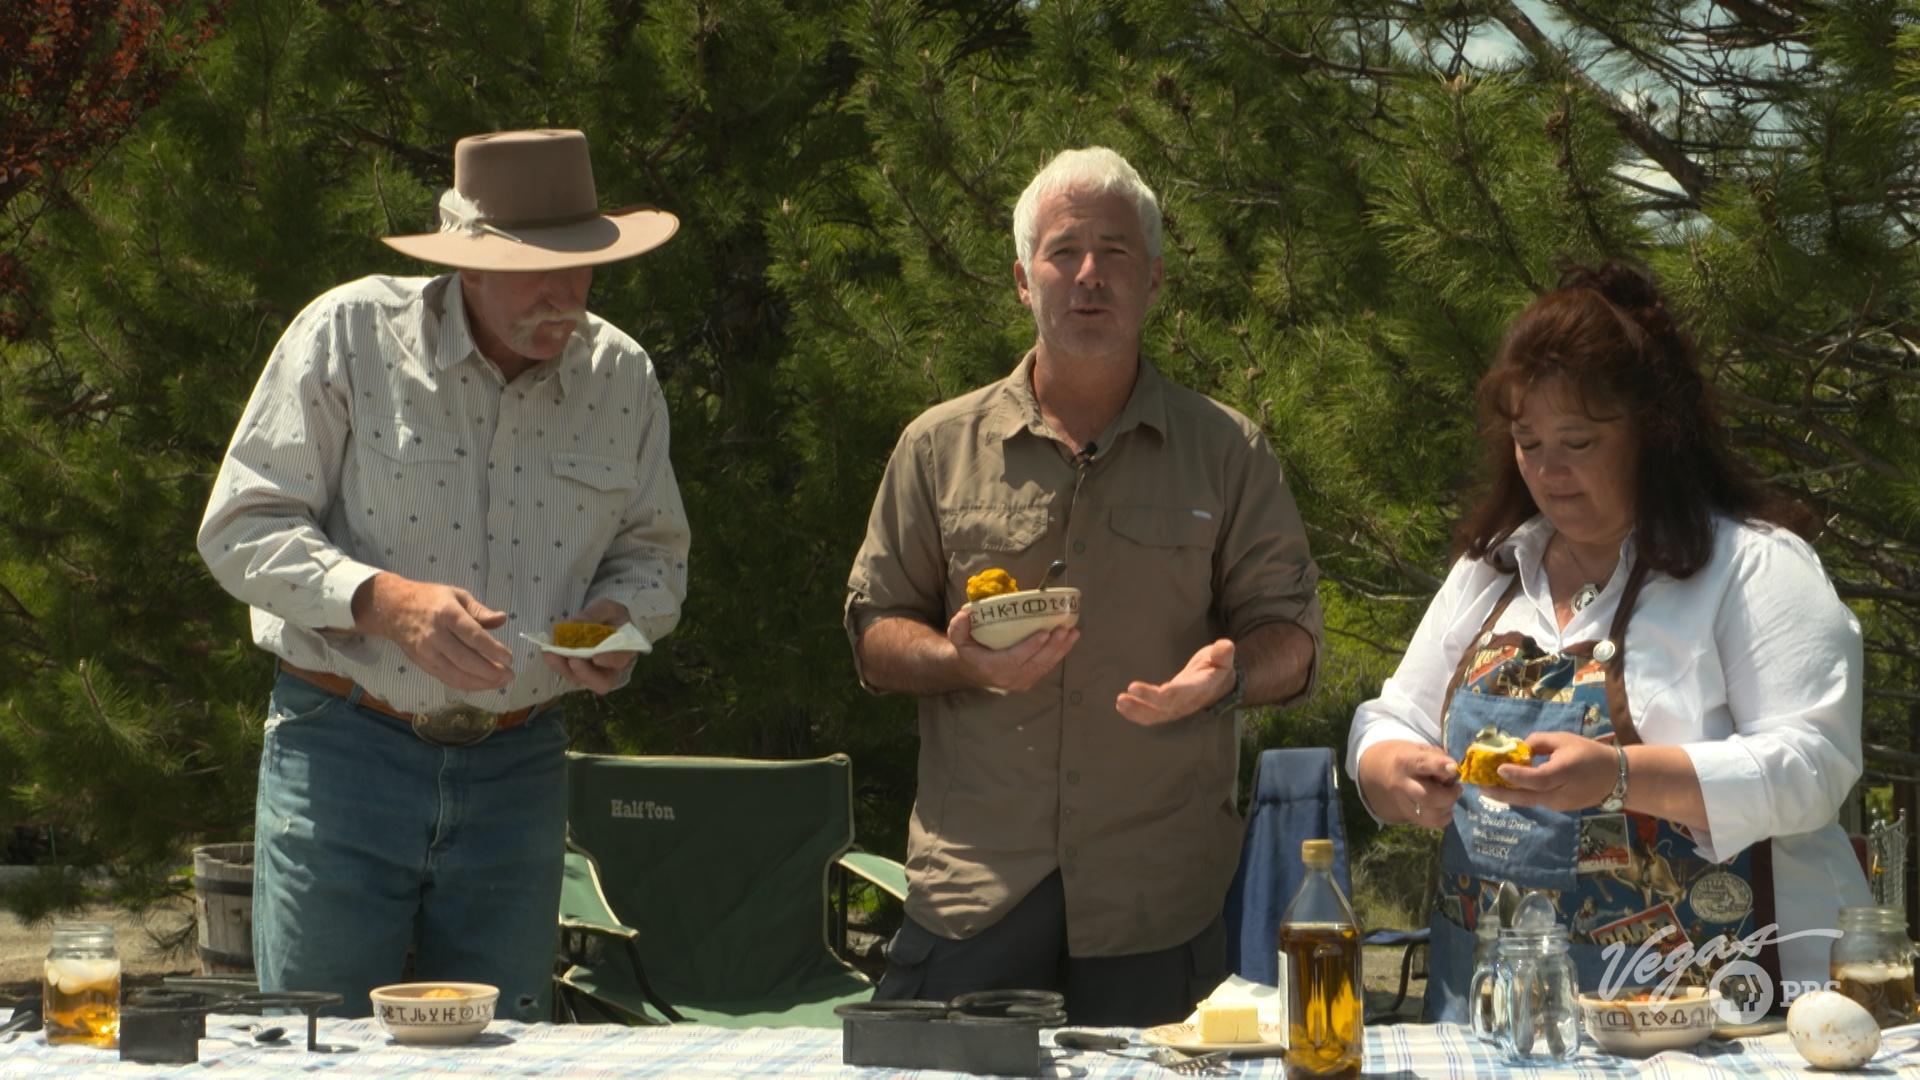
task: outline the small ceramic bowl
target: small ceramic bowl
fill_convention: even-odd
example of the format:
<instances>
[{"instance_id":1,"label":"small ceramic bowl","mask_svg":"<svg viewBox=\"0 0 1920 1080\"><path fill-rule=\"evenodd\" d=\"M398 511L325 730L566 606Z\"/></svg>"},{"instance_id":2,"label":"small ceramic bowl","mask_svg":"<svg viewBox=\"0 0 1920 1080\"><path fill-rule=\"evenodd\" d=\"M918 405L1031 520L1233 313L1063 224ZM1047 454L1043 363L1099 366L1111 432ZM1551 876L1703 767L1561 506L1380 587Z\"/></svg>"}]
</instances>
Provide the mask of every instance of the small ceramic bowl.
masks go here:
<instances>
[{"instance_id":1,"label":"small ceramic bowl","mask_svg":"<svg viewBox=\"0 0 1920 1080\"><path fill-rule=\"evenodd\" d=\"M374 1014L381 1024L397 1042L408 1044L447 1045L467 1042L484 1030L493 1017L499 993L496 987L484 984L456 982L416 982L384 986L370 991Z\"/></svg>"},{"instance_id":2,"label":"small ceramic bowl","mask_svg":"<svg viewBox=\"0 0 1920 1080\"><path fill-rule=\"evenodd\" d=\"M1639 1056L1694 1046L1713 1034L1718 1021L1719 991L1691 987L1677 989L1670 997L1639 1000L1624 998L1610 999L1584 994L1578 997L1588 1035L1601 1050L1618 1055Z\"/></svg>"},{"instance_id":3,"label":"small ceramic bowl","mask_svg":"<svg viewBox=\"0 0 1920 1080\"><path fill-rule=\"evenodd\" d=\"M972 633L975 640L989 649L1000 650L1012 647L1033 634L1057 627L1074 627L1079 619L1081 595L1077 587L1057 586L1041 590L1026 590L989 597L968 603L965 608L972 613Z\"/></svg>"}]
</instances>

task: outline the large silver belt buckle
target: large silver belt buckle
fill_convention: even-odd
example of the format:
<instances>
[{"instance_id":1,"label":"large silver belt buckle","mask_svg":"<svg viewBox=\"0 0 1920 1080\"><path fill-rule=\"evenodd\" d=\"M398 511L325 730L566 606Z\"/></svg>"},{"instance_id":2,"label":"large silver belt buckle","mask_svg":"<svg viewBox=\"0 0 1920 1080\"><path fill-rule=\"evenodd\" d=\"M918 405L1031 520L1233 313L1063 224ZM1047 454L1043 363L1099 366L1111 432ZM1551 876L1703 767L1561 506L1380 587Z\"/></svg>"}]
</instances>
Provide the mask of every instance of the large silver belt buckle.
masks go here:
<instances>
[{"instance_id":1,"label":"large silver belt buckle","mask_svg":"<svg viewBox=\"0 0 1920 1080\"><path fill-rule=\"evenodd\" d=\"M461 747L474 745L486 739L494 732L497 722L496 715L473 705L455 705L430 713L415 713L410 722L415 734L424 741L438 746Z\"/></svg>"}]
</instances>

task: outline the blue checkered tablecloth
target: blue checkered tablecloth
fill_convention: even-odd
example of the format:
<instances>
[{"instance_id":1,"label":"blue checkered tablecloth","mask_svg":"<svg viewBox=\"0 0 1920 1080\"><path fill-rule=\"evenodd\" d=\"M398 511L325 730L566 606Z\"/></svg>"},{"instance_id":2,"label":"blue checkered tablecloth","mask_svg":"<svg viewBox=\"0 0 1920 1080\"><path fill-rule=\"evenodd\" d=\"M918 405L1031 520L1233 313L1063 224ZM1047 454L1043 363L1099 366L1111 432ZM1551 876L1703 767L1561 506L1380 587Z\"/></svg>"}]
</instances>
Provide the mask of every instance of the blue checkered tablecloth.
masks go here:
<instances>
[{"instance_id":1,"label":"blue checkered tablecloth","mask_svg":"<svg viewBox=\"0 0 1920 1080\"><path fill-rule=\"evenodd\" d=\"M872 1077L950 1076L956 1074L855 1068L842 1065L839 1030L789 1029L726 1030L695 1025L653 1028L541 1025L496 1021L473 1043L460 1047L422 1048L396 1045L373 1020L322 1020L320 1042L352 1049L331 1053L307 1053L298 1018L271 1021L289 1026L289 1040L283 1045L253 1046L239 1025L260 1022L257 1017L211 1016L198 1065L154 1066L121 1063L115 1050L48 1046L40 1033L0 1040L0 1076L12 1080L189 1073L218 1080L277 1080L292 1073L346 1078L414 1077L431 1074L485 1077L650 1078L739 1080L743 1078L841 1076ZM1920 1080L1920 1037L1891 1037L1867 1070L1853 1074L1817 1072L1806 1066L1784 1034L1727 1042L1712 1040L1694 1052L1668 1052L1641 1061L1608 1057L1586 1045L1569 1065L1547 1070L1502 1064L1465 1030L1449 1025L1371 1026L1367 1032L1365 1076L1402 1080L1483 1077L1572 1078L1627 1077L1739 1080L1779 1077L1910 1076ZM1141 1059L1049 1047L1049 1076L1098 1079L1173 1075ZM1285 1075L1279 1058L1250 1058L1231 1061L1232 1076L1280 1079Z\"/></svg>"}]
</instances>

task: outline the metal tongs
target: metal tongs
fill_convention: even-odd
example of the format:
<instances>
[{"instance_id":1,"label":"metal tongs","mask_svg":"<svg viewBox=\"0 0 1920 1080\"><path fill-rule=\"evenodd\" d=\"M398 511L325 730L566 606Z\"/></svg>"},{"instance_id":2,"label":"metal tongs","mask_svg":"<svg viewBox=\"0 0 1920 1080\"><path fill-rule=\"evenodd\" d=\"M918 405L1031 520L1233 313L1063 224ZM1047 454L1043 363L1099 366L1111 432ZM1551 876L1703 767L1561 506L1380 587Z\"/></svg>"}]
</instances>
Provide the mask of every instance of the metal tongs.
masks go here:
<instances>
[{"instance_id":1,"label":"metal tongs","mask_svg":"<svg viewBox=\"0 0 1920 1080\"><path fill-rule=\"evenodd\" d=\"M1055 1033L1054 1040L1056 1045L1069 1049L1101 1052L1130 1060L1149 1061L1180 1075L1222 1075L1230 1072L1224 1063L1229 1054L1225 1050L1194 1054L1188 1054L1168 1046L1156 1046L1146 1055L1125 1052L1136 1047L1128 1038L1087 1032L1064 1030Z\"/></svg>"},{"instance_id":2,"label":"metal tongs","mask_svg":"<svg viewBox=\"0 0 1920 1080\"><path fill-rule=\"evenodd\" d=\"M42 1026L42 1017L40 1007L36 1004L24 1002L15 1008L7 1022L0 1025L0 1035L6 1035L5 1041L10 1042L20 1034L38 1031Z\"/></svg>"}]
</instances>

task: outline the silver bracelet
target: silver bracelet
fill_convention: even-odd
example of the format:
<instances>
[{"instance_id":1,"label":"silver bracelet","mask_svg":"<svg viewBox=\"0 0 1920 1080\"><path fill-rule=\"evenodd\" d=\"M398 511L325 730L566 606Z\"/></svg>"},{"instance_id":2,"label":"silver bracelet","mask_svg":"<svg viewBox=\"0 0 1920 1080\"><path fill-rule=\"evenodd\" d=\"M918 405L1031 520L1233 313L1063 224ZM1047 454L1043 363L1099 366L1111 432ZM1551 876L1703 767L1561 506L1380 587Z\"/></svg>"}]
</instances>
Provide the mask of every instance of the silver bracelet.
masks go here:
<instances>
[{"instance_id":1,"label":"silver bracelet","mask_svg":"<svg viewBox=\"0 0 1920 1080\"><path fill-rule=\"evenodd\" d=\"M1615 743L1615 747L1618 759L1618 772L1616 782L1612 790L1598 806L1601 811L1612 813L1623 809L1628 787L1628 761L1624 746Z\"/></svg>"}]
</instances>

